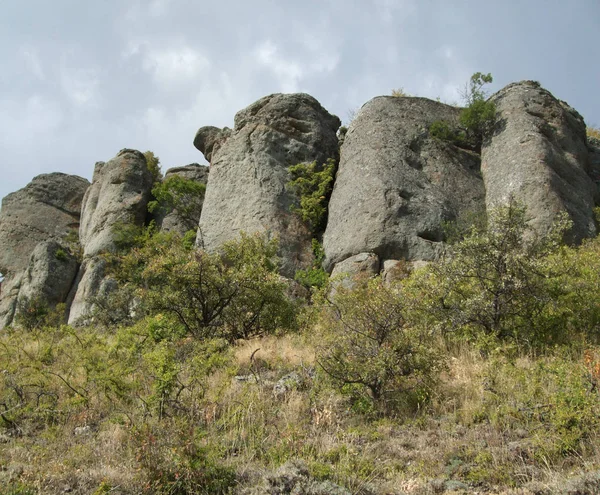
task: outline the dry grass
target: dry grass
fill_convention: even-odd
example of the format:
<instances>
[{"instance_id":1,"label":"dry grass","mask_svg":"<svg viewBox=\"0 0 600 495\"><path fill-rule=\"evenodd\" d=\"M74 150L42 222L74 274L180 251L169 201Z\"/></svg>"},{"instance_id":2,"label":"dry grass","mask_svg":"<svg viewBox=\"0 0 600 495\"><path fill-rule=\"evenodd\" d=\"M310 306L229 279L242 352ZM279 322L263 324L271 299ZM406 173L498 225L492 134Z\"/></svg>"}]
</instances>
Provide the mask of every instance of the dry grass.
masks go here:
<instances>
[{"instance_id":1,"label":"dry grass","mask_svg":"<svg viewBox=\"0 0 600 495\"><path fill-rule=\"evenodd\" d=\"M52 424L31 423L20 436L5 437L0 447L0 461L7 476L0 476L0 488L11 472L38 493L93 493L103 482L117 493L139 493L140 475L132 433L142 424L149 424L169 442L176 424L183 423L202 432L202 443L217 452L219 461L234 468L242 481L254 479L249 474L271 471L292 458L304 458L313 476L348 486L354 493L405 493L419 495L444 492L447 480L459 480L480 491L518 495L540 493L543 487L557 488L581 473L600 469L599 442L596 434L585 436L581 450L555 457L542 453L540 445L547 449L555 418L532 412L521 387L525 378L539 379L541 367L548 367L549 379L539 381L540 398L563 393L560 380L572 380L578 363L552 358L521 358L512 362L482 358L479 353L465 347L449 351L449 364L429 403L424 408L390 418L354 412L350 398L331 387L315 365L315 336L287 335L242 342L235 346L227 363L213 370L193 394L184 392L162 420L139 402L111 402L110 397L97 393L87 406L66 402L58 404L69 414L57 415ZM64 358L47 365L49 370L70 370L73 385L93 390L83 371ZM137 370L127 381L136 385L135 394L151 394L153 379ZM274 384L293 371L302 377L283 394L274 394ZM43 345L20 336L24 348L32 355L43 354ZM182 366L182 382L193 383L193 368ZM75 427L90 426L89 432L75 436ZM574 391L573 397L593 401L593 395L578 396ZM56 381L57 393L66 393ZM109 337L108 348L115 343ZM239 375L256 378L239 379ZM99 347L92 354L98 357Z\"/></svg>"}]
</instances>

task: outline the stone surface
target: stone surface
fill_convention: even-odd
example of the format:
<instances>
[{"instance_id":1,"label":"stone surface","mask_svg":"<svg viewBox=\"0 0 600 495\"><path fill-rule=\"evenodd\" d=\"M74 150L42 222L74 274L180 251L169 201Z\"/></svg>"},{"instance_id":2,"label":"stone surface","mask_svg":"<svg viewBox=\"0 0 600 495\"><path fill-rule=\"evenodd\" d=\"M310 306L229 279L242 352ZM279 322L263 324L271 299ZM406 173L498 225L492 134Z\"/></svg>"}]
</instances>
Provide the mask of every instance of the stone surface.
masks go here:
<instances>
[{"instance_id":1,"label":"stone surface","mask_svg":"<svg viewBox=\"0 0 600 495\"><path fill-rule=\"evenodd\" d=\"M32 253L28 267L24 273L18 297L18 303L39 299L47 303L50 307L54 307L58 304L66 301L78 271L78 263L75 257L63 246L55 241L45 241L38 244Z\"/></svg>"},{"instance_id":2,"label":"stone surface","mask_svg":"<svg viewBox=\"0 0 600 495\"><path fill-rule=\"evenodd\" d=\"M194 141L194 145L198 150L202 152L207 161L211 164L213 153L217 152L218 150L231 134L231 129L226 127L222 129L212 126L203 126L197 132Z\"/></svg>"},{"instance_id":3,"label":"stone surface","mask_svg":"<svg viewBox=\"0 0 600 495\"><path fill-rule=\"evenodd\" d=\"M95 169L92 184L86 193L83 202L81 218L80 238L84 259L77 278L77 283L70 309L69 324L83 321L92 311L94 298L107 293L115 282L105 276L105 263L97 256L106 251L115 251L114 228L117 224L132 224L140 226L144 224L152 185L152 177L147 167L144 155L137 150L125 149L119 152L116 157L107 162L97 162Z\"/></svg>"},{"instance_id":4,"label":"stone surface","mask_svg":"<svg viewBox=\"0 0 600 495\"><path fill-rule=\"evenodd\" d=\"M350 495L350 491L330 481L318 481L312 477L305 462L301 460L291 460L281 466L274 472L267 473L259 479L255 481L255 485L251 487L242 488L239 492L244 495L287 495L291 494L302 495ZM361 493L371 493L364 487L362 487Z\"/></svg>"},{"instance_id":5,"label":"stone surface","mask_svg":"<svg viewBox=\"0 0 600 495\"><path fill-rule=\"evenodd\" d=\"M145 221L147 205L152 185L152 177L147 168L144 155L137 150L123 149L110 161L96 163L92 184L87 191L83 200L81 216L80 239L84 256L94 256L104 251L114 251L114 244L113 227L119 223L132 223L141 226Z\"/></svg>"},{"instance_id":6,"label":"stone surface","mask_svg":"<svg viewBox=\"0 0 600 495\"><path fill-rule=\"evenodd\" d=\"M492 136L483 144L481 169L486 189L486 203L488 210L498 205L505 204L512 198L521 202L526 206L531 226L542 235L547 233L562 212L567 212L573 222L573 228L567 240L576 242L596 234L593 212L594 201L597 191L590 177L590 161L585 135L585 125L581 116L564 102L558 100L549 92L532 81L521 81L507 86L491 97L497 106L498 120Z\"/></svg>"},{"instance_id":7,"label":"stone surface","mask_svg":"<svg viewBox=\"0 0 600 495\"><path fill-rule=\"evenodd\" d=\"M168 232L176 232L182 236L191 229L196 229L199 221L202 208L203 200L198 203L198 209L189 213L194 217L190 219L188 214L185 218L176 211L173 211L166 214L158 213L157 217L157 221L161 231ZM164 179L174 176L179 176L185 179L200 183L206 185L209 173L209 167L195 163L190 165L169 169L165 174Z\"/></svg>"},{"instance_id":8,"label":"stone surface","mask_svg":"<svg viewBox=\"0 0 600 495\"><path fill-rule=\"evenodd\" d=\"M401 97L377 97L366 103L360 110L348 129L341 150L340 164L329 206L329 217L324 237L325 267L330 272L334 265L360 252L373 252L383 259L431 260L440 254L444 223L470 211L483 209L485 192L479 169L479 155L433 138L429 134L429 126L436 120L457 121L461 109L423 98Z\"/></svg>"},{"instance_id":9,"label":"stone surface","mask_svg":"<svg viewBox=\"0 0 600 495\"><path fill-rule=\"evenodd\" d=\"M8 195L3 199L0 214L0 271L6 276L24 270L27 266L35 246L40 242L50 240L61 240L71 231L79 228L82 199L90 184L86 179L76 176L59 173L38 175L24 188Z\"/></svg>"},{"instance_id":10,"label":"stone surface","mask_svg":"<svg viewBox=\"0 0 600 495\"><path fill-rule=\"evenodd\" d=\"M59 241L65 238L70 232L77 231L79 227L82 199L90 184L87 180L80 177L61 173L52 173L37 176L24 188L3 198L0 214L0 272L5 276L0 291L0 329L12 324L22 283L25 279L27 290L40 289L46 284L51 293L52 282L48 273L34 273L36 268L50 270L49 266L36 257L35 268L28 269L32 254L40 242L49 241ZM50 304L56 304L51 297ZM24 278L27 270L30 274ZM47 281L42 282L45 276ZM65 281L61 280L58 285Z\"/></svg>"},{"instance_id":11,"label":"stone surface","mask_svg":"<svg viewBox=\"0 0 600 495\"><path fill-rule=\"evenodd\" d=\"M596 187L596 192L595 201L597 206L600 206L600 141L595 141L592 143L590 143L588 147L590 160L590 166L589 175L592 181Z\"/></svg>"},{"instance_id":12,"label":"stone surface","mask_svg":"<svg viewBox=\"0 0 600 495\"><path fill-rule=\"evenodd\" d=\"M305 94L275 94L263 98L236 114L234 129L228 138L216 138L216 128L202 128L196 136L195 145L204 152L211 165L205 200L201 215L197 243L209 251L218 249L223 243L239 236L241 232L265 232L280 239L280 255L282 259L282 274L292 277L297 269L309 267L312 257L310 233L306 227L290 209L298 201L286 186L290 179L288 168L296 164L315 161L324 162L331 157L337 157L338 149L336 132L340 122L338 118L329 114L314 98Z\"/></svg>"}]
</instances>

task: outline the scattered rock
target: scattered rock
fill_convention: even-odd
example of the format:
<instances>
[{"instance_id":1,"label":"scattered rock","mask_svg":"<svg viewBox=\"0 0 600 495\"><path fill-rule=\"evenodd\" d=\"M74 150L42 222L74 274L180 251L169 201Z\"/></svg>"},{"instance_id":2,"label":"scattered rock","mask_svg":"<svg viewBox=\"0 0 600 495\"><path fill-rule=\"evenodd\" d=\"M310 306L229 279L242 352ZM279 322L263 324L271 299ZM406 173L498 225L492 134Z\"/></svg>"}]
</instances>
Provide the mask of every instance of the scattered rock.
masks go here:
<instances>
[{"instance_id":1,"label":"scattered rock","mask_svg":"<svg viewBox=\"0 0 600 495\"><path fill-rule=\"evenodd\" d=\"M308 469L305 463L299 460L294 460L288 462L280 467L276 472L265 475L263 479L258 486L241 490L240 494L247 495L351 495L350 491L329 481L318 481L311 477Z\"/></svg>"},{"instance_id":2,"label":"scattered rock","mask_svg":"<svg viewBox=\"0 0 600 495\"><path fill-rule=\"evenodd\" d=\"M238 237L241 232L263 232L279 238L283 275L293 278L296 269L309 267L312 262L311 235L307 227L290 209L299 200L286 188L290 178L288 168L293 165L315 161L323 163L329 158L337 158L338 151L336 131L340 124L339 119L329 113L311 96L304 94L274 94L263 98L236 114L234 128L231 133L213 128L200 128L194 143L211 163L210 172L197 240L198 245L210 251L218 249L224 242Z\"/></svg>"},{"instance_id":3,"label":"scattered rock","mask_svg":"<svg viewBox=\"0 0 600 495\"><path fill-rule=\"evenodd\" d=\"M358 282L375 276L379 273L380 265L379 257L373 253L359 253L344 260L336 264L331 274L331 283L332 295L338 288L343 287L350 290Z\"/></svg>"},{"instance_id":4,"label":"scattered rock","mask_svg":"<svg viewBox=\"0 0 600 495\"><path fill-rule=\"evenodd\" d=\"M594 236L596 231L593 209L597 190L589 175L590 161L588 149L586 145L585 124L582 117L573 109L533 81L521 81L507 86L491 97L498 109L498 121L492 136L483 144L481 168L486 190L486 204L488 209L507 203L512 197L526 206L531 226L541 235L548 233L561 213L567 212L574 225L567 240L577 242L584 238Z\"/></svg>"}]
</instances>

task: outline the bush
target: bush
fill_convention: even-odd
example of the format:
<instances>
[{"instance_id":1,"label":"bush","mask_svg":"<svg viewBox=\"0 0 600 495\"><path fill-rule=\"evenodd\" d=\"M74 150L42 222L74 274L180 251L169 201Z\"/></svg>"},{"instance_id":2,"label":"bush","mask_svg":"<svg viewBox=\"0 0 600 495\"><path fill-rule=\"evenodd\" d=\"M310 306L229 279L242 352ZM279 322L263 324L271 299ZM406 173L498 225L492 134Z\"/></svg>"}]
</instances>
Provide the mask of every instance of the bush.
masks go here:
<instances>
[{"instance_id":1,"label":"bush","mask_svg":"<svg viewBox=\"0 0 600 495\"><path fill-rule=\"evenodd\" d=\"M323 288L329 279L328 273L321 267L325 257L325 253L323 247L316 239L312 239L312 249L314 257L314 262L312 268L305 270L301 269L296 272L294 279L299 283L308 288Z\"/></svg>"},{"instance_id":2,"label":"bush","mask_svg":"<svg viewBox=\"0 0 600 495\"><path fill-rule=\"evenodd\" d=\"M425 399L443 363L435 348L428 332L408 327L405 323L402 300L398 287L386 286L379 277L353 290L337 289L334 301L325 299L321 301L320 326L326 330L323 344L319 347L318 362L335 383L347 391L356 391L382 409L391 411L401 403L420 402Z\"/></svg>"},{"instance_id":3,"label":"bush","mask_svg":"<svg viewBox=\"0 0 600 495\"><path fill-rule=\"evenodd\" d=\"M488 94L484 91L483 86L493 81L491 74L485 74L478 72L472 75L468 85L463 94L466 106L461 112L459 119L460 127L455 129L450 123L440 120L434 122L430 127L430 133L433 137L450 142L460 147L466 147L480 149L484 137L491 132L496 120L496 107L494 103L486 100Z\"/></svg>"},{"instance_id":4,"label":"bush","mask_svg":"<svg viewBox=\"0 0 600 495\"><path fill-rule=\"evenodd\" d=\"M134 433L133 440L136 450L136 459L139 465L144 482L143 489L145 493L171 495L205 494L216 495L230 493L235 481L235 471L222 465L209 449L200 445L201 438L198 431L193 425L183 424L172 424L167 435L164 425L156 426L144 425Z\"/></svg>"},{"instance_id":5,"label":"bush","mask_svg":"<svg viewBox=\"0 0 600 495\"><path fill-rule=\"evenodd\" d=\"M597 146L600 146L600 129L593 127L587 127L586 132L587 137L589 142Z\"/></svg>"},{"instance_id":6,"label":"bush","mask_svg":"<svg viewBox=\"0 0 600 495\"><path fill-rule=\"evenodd\" d=\"M507 340L527 348L538 347L563 338L560 326L552 316L556 295L551 284L552 271L546 260L547 255L557 250L563 234L567 227L566 221L556 226L555 230L542 239L527 228L525 208L517 203L513 202L506 206L497 208L490 213L488 227L484 230L473 228L463 241L453 246L447 257L438 263L432 264L409 283L411 296L417 320L420 314L425 320L422 324L435 326L445 334L452 333L459 337L475 341L484 348L497 345L497 340Z\"/></svg>"},{"instance_id":7,"label":"bush","mask_svg":"<svg viewBox=\"0 0 600 495\"><path fill-rule=\"evenodd\" d=\"M195 230L198 225L206 188L205 184L200 183L193 180L186 179L178 175L172 175L161 182L157 182L151 192L156 199L148 203L148 210L152 213L157 213L160 209L164 213L175 212L185 226L187 230Z\"/></svg>"},{"instance_id":8,"label":"bush","mask_svg":"<svg viewBox=\"0 0 600 495\"><path fill-rule=\"evenodd\" d=\"M240 239L223 244L221 253L208 253L194 249L186 249L181 242L174 242L175 235L156 234L142 247L134 249L120 260L119 277L122 283L126 283L138 288L137 293L144 310L150 314L163 313L173 315L185 328L188 333L197 337L222 337L229 341L294 328L296 324L296 305L286 295L287 284L278 274L276 255L279 244L275 241L266 241L258 235L242 235Z\"/></svg>"},{"instance_id":9,"label":"bush","mask_svg":"<svg viewBox=\"0 0 600 495\"><path fill-rule=\"evenodd\" d=\"M288 184L291 190L299 197L300 205L292 207L292 211L300 215L303 221L308 223L314 235L319 235L324 231L327 220L327 207L332 188L337 166L334 159L328 159L324 165L318 165L316 161L308 164L300 164L293 166L289 169L292 179Z\"/></svg>"},{"instance_id":10,"label":"bush","mask_svg":"<svg viewBox=\"0 0 600 495\"><path fill-rule=\"evenodd\" d=\"M155 156L152 151L147 151L143 153L146 159L147 167L151 174L153 179L153 183L160 181L162 177L162 174L160 165L160 161L159 157Z\"/></svg>"}]
</instances>

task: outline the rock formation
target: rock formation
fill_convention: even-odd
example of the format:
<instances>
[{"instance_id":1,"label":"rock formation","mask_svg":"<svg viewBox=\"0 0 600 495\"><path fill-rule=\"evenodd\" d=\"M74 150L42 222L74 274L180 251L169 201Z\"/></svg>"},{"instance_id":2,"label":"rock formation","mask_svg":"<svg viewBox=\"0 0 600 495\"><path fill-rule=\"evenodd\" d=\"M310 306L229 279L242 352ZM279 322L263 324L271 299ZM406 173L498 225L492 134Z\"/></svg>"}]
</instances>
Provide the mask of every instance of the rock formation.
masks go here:
<instances>
[{"instance_id":1,"label":"rock formation","mask_svg":"<svg viewBox=\"0 0 600 495\"><path fill-rule=\"evenodd\" d=\"M436 119L457 122L460 110L454 107L423 98L401 97L377 97L365 104L349 127L342 146L339 169L330 202L328 224L324 235L325 265L330 272L336 264L361 253L375 253L382 264L385 259L434 260L440 251L444 224L471 210L483 209L485 191L479 169L479 155L431 137L428 129Z\"/></svg>"},{"instance_id":2,"label":"rock formation","mask_svg":"<svg viewBox=\"0 0 600 495\"><path fill-rule=\"evenodd\" d=\"M275 94L263 98L237 113L233 130L204 127L197 132L194 144L212 164L196 243L208 250L215 250L226 241L237 237L243 231L250 233L264 231L279 237L283 275L294 277L295 269L309 267L311 260L311 235L306 227L289 208L298 201L286 186L290 179L288 168L299 163L324 162L331 157L337 157L338 147L336 132L340 124L339 119L329 113L311 96L304 94Z\"/></svg>"},{"instance_id":3,"label":"rock formation","mask_svg":"<svg viewBox=\"0 0 600 495\"><path fill-rule=\"evenodd\" d=\"M5 277L0 295L0 329L8 325L13 321L22 282L27 288L21 297L42 297L51 305L64 301L64 287L72 283L72 279L67 281L72 266L70 262L65 265L65 273L62 272L63 265L54 263L53 254L60 248L58 244L71 232L79 228L81 204L85 192L89 186L89 182L81 177L59 173L38 175L24 188L3 198L0 216L0 271ZM46 247L35 248L41 243Z\"/></svg>"},{"instance_id":4,"label":"rock formation","mask_svg":"<svg viewBox=\"0 0 600 495\"><path fill-rule=\"evenodd\" d=\"M597 190L589 175L591 166L585 135L585 124L582 117L573 109L533 81L524 81L508 85L490 98L497 105L498 121L492 136L482 147L482 173L486 189L487 209L508 202L511 197L521 202L526 206L531 225L542 235L547 233L562 212L567 212L573 223L570 240L575 242L596 234L593 210Z\"/></svg>"},{"instance_id":5,"label":"rock formation","mask_svg":"<svg viewBox=\"0 0 600 495\"><path fill-rule=\"evenodd\" d=\"M102 252L115 250L114 227L119 224L132 224L141 226L145 222L152 183L152 177L147 167L144 155L137 150L123 149L114 158L107 162L98 162L95 167L92 184L87 191L83 200L81 215L80 240L83 252L83 262L79 272L76 290L70 310L69 323L73 323L89 314L93 305L93 298L108 290L113 284L104 274L105 264L99 256Z\"/></svg>"},{"instance_id":6,"label":"rock formation","mask_svg":"<svg viewBox=\"0 0 600 495\"><path fill-rule=\"evenodd\" d=\"M200 199L192 210L183 215L177 211L172 211L168 213L158 212L157 221L161 231L168 232L176 232L182 236L191 229L195 229L198 225L202 209L203 199ZM195 163L189 165L170 169L166 172L163 180L167 180L171 177L176 176L202 184L206 185L208 180L209 167Z\"/></svg>"}]
</instances>

